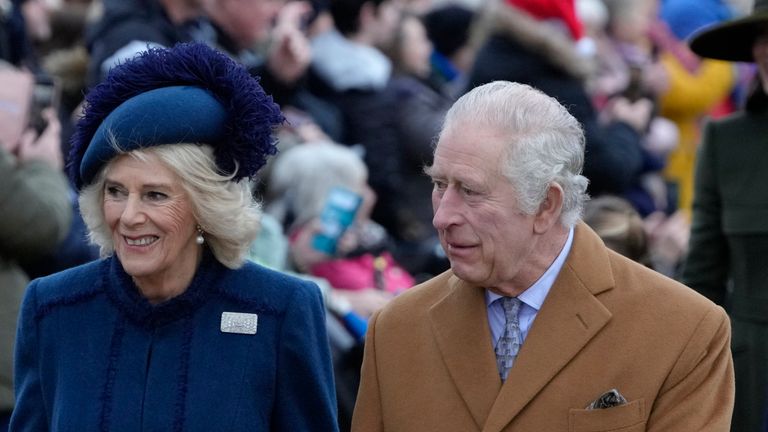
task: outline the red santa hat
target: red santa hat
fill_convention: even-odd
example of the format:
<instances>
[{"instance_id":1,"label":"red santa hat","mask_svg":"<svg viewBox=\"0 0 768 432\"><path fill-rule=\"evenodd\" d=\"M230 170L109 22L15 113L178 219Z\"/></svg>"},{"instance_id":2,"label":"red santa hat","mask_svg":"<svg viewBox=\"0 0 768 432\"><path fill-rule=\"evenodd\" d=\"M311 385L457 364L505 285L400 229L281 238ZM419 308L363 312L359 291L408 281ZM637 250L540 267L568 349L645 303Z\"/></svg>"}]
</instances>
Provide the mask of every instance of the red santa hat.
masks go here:
<instances>
[{"instance_id":1,"label":"red santa hat","mask_svg":"<svg viewBox=\"0 0 768 432\"><path fill-rule=\"evenodd\" d=\"M583 26L576 13L574 0L505 0L506 3L526 12L538 20L543 20L558 19L566 26L574 40L578 40L582 38L584 34Z\"/></svg>"}]
</instances>

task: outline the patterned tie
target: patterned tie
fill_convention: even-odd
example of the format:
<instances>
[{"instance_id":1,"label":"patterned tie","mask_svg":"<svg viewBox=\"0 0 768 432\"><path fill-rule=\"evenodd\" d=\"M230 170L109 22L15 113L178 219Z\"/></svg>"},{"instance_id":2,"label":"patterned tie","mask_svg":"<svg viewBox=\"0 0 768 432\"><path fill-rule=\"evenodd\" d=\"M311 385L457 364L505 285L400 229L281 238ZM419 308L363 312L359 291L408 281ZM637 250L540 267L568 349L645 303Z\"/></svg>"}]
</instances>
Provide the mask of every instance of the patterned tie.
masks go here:
<instances>
[{"instance_id":1,"label":"patterned tie","mask_svg":"<svg viewBox=\"0 0 768 432\"><path fill-rule=\"evenodd\" d=\"M513 363L518 353L522 340L519 324L518 313L522 302L518 298L512 297L503 297L497 300L500 301L505 315L505 324L504 331L497 343L495 350L497 366L502 382L506 380Z\"/></svg>"}]
</instances>

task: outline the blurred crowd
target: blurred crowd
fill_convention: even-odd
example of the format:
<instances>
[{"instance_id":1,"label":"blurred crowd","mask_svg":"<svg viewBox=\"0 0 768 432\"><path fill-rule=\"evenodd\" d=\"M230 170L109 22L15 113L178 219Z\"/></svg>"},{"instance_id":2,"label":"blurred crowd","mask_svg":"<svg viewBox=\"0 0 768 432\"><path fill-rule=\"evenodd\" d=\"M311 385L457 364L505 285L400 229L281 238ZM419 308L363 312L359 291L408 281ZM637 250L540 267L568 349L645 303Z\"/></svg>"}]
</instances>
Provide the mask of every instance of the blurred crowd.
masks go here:
<instances>
[{"instance_id":1,"label":"blurred crowd","mask_svg":"<svg viewBox=\"0 0 768 432\"><path fill-rule=\"evenodd\" d=\"M245 65L283 110L287 120L278 132L280 152L261 173L256 193L263 205L262 230L251 250L251 259L267 266L311 278L323 288L326 299L342 430L348 428L358 383L366 318L400 292L450 268L432 225L431 182L422 169L431 162L433 144L444 115L455 99L475 86L501 79L529 84L560 100L582 124L586 137L585 176L591 181L585 219L612 249L678 280L688 251L697 149L705 121L740 110L755 72L754 65L700 58L685 43L697 29L747 14L751 5L741 0L59 0L0 0L0 277L0 425L12 408L11 355L18 304L28 280L98 258L98 250L88 243L73 191L64 174L73 126L80 113L83 97L113 66L150 47L193 41L205 41ZM358 198L350 220L329 249L317 248L316 237L324 230L331 192L341 188Z\"/></svg>"}]
</instances>

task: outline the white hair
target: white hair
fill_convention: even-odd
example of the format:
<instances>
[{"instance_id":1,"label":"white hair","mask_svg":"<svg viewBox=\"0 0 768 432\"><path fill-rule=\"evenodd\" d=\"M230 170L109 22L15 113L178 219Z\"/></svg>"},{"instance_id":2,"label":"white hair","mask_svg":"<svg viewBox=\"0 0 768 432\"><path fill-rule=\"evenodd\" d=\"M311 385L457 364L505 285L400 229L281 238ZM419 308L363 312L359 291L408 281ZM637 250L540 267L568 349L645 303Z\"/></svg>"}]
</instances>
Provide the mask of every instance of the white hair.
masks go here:
<instances>
[{"instance_id":1,"label":"white hair","mask_svg":"<svg viewBox=\"0 0 768 432\"><path fill-rule=\"evenodd\" d=\"M557 100L527 85L503 81L496 81L474 89L460 98L447 113L441 135L452 129L457 129L467 122L507 133L509 139L506 150L506 156L503 160L502 171L517 191L518 206L523 213L531 215L536 213L542 203L551 184L556 183L563 189L563 207L559 222L566 228L572 227L580 220L585 201L589 198L586 192L588 181L582 174L585 140L583 131L578 121Z\"/></svg>"},{"instance_id":2,"label":"white hair","mask_svg":"<svg viewBox=\"0 0 768 432\"><path fill-rule=\"evenodd\" d=\"M189 144L172 144L155 146L127 152L119 151L119 154L127 154L139 160L146 160L149 155L154 155L170 169L180 177L182 185L189 197L195 218L203 230L206 241L217 260L229 268L238 268L243 264L249 247L258 234L261 211L259 203L254 200L252 192L252 183L248 180L232 181L232 176L222 174L216 166L212 147L207 145ZM100 170L93 182L82 189L79 199L81 213L88 228L90 241L99 246L102 256L112 255L114 248L111 232L104 218L103 207L105 177L115 159L114 158Z\"/></svg>"},{"instance_id":3,"label":"white hair","mask_svg":"<svg viewBox=\"0 0 768 432\"><path fill-rule=\"evenodd\" d=\"M282 153L275 161L268 183L270 197L275 197L275 201L268 206L268 211L284 223L289 218L289 227L302 225L321 214L328 192L335 186L356 190L367 181L368 171L365 164L356 152L350 148L332 142L312 142L298 145Z\"/></svg>"}]
</instances>

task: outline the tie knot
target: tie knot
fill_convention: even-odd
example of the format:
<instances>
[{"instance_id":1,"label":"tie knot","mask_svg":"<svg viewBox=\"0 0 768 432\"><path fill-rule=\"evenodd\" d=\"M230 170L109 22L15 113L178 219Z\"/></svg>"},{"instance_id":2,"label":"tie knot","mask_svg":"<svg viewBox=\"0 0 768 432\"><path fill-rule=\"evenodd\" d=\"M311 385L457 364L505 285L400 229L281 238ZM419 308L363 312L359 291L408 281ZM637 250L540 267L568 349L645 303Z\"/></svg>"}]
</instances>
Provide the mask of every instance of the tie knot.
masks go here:
<instances>
[{"instance_id":1,"label":"tie knot","mask_svg":"<svg viewBox=\"0 0 768 432\"><path fill-rule=\"evenodd\" d=\"M520 299L516 297L502 297L498 300L500 301L505 314L506 319L508 320L513 317L517 317L519 309L522 303Z\"/></svg>"}]
</instances>

